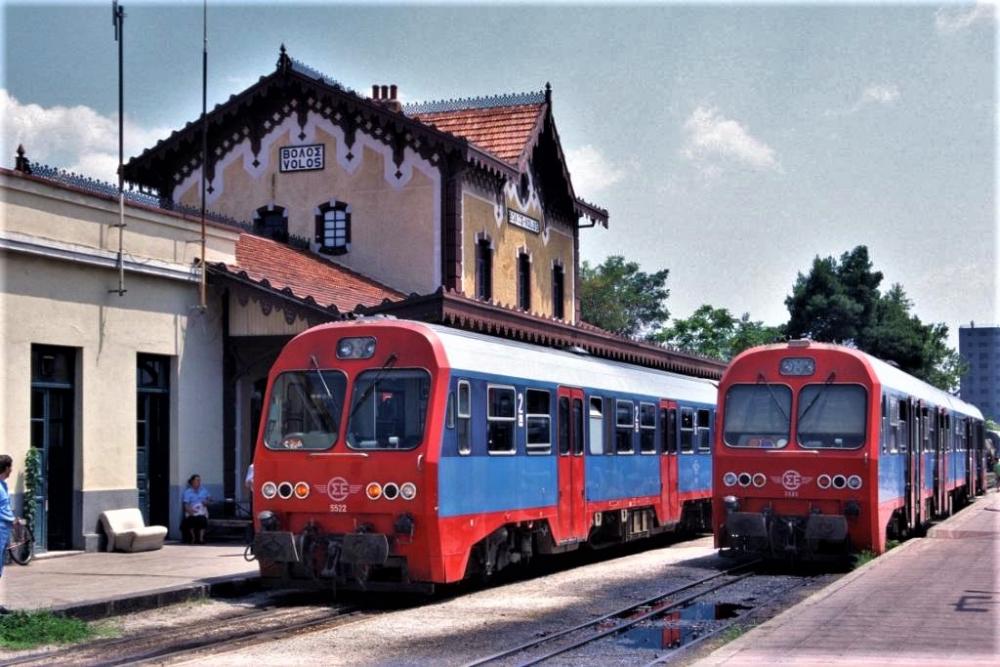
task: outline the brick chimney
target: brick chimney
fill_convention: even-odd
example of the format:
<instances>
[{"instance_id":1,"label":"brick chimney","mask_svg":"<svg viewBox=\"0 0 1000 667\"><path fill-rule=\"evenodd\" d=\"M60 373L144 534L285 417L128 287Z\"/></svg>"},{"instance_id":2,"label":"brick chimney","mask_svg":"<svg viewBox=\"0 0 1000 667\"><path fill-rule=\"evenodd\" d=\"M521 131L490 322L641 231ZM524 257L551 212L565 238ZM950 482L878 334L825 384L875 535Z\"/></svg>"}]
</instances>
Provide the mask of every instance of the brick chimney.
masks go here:
<instances>
[{"instance_id":1,"label":"brick chimney","mask_svg":"<svg viewBox=\"0 0 1000 667\"><path fill-rule=\"evenodd\" d=\"M402 108L402 104L398 101L397 96L398 88L396 84L386 85L372 84L372 94L371 99L396 112L401 112Z\"/></svg>"}]
</instances>

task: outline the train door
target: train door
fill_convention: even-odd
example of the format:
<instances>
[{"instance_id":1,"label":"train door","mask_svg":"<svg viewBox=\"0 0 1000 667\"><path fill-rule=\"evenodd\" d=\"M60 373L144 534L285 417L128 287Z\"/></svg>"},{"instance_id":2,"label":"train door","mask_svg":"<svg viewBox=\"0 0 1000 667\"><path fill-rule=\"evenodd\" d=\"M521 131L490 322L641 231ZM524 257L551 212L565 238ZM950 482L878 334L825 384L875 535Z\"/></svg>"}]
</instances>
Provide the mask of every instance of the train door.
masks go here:
<instances>
[{"instance_id":1,"label":"train door","mask_svg":"<svg viewBox=\"0 0 1000 667\"><path fill-rule=\"evenodd\" d=\"M905 503L907 524L912 530L920 524L920 511L919 462L920 458L917 428L918 419L915 418L915 406L912 399L906 399L899 402L901 426L906 430L900 439L903 450L905 465Z\"/></svg>"},{"instance_id":2,"label":"train door","mask_svg":"<svg viewBox=\"0 0 1000 667\"><path fill-rule=\"evenodd\" d=\"M934 445L935 451L934 499L934 503L938 514L945 515L947 511L946 502L946 450L947 427L944 411L939 409L935 413L935 418L937 422L936 436Z\"/></svg>"},{"instance_id":3,"label":"train door","mask_svg":"<svg viewBox=\"0 0 1000 667\"><path fill-rule=\"evenodd\" d=\"M664 521L680 521L678 458L677 427L677 403L664 400L660 402L661 454L661 503L664 510Z\"/></svg>"},{"instance_id":4,"label":"train door","mask_svg":"<svg viewBox=\"0 0 1000 667\"><path fill-rule=\"evenodd\" d=\"M559 532L562 540L582 541L588 537L589 523L585 507L584 426L585 427L583 390L578 388L558 387L558 467L559 487L558 502Z\"/></svg>"}]
</instances>

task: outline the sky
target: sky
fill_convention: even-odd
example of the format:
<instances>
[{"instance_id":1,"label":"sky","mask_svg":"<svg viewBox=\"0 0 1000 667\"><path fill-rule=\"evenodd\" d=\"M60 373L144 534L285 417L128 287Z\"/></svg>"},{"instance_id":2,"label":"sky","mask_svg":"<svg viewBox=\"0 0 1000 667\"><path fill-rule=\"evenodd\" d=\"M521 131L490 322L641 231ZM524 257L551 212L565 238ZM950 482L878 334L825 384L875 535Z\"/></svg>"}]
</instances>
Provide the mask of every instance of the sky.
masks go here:
<instances>
[{"instance_id":1,"label":"sky","mask_svg":"<svg viewBox=\"0 0 1000 667\"><path fill-rule=\"evenodd\" d=\"M529 4L267 4L209 2L209 105L223 101L272 71L282 42L292 56L363 93L374 83L397 83L403 101L421 101L553 88L553 110L577 194L610 210L610 228L581 230L581 258L594 264L620 253L649 271L670 269L668 307L674 317L687 317L703 302L776 325L788 320L784 299L815 256L837 256L865 243L887 287L902 283L922 320L947 323L955 346L959 324L1000 324L1000 235L997 228L997 17L992 4ZM23 142L31 159L112 181L117 161L117 64L110 3L4 3L0 19L2 135L0 165L12 167L16 145ZM202 4L125 1L126 155L134 155L200 115Z\"/></svg>"}]
</instances>

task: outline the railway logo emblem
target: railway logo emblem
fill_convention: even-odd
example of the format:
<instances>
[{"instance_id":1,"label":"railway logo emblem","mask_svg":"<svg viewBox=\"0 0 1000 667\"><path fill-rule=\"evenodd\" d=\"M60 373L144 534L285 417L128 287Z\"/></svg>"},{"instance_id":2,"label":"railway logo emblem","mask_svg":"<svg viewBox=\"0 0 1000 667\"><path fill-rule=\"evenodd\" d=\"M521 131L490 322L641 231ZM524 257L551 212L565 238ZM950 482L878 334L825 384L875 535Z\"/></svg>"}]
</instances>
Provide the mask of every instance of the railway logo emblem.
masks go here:
<instances>
[{"instance_id":1,"label":"railway logo emblem","mask_svg":"<svg viewBox=\"0 0 1000 667\"><path fill-rule=\"evenodd\" d=\"M771 481L777 484L781 484L786 491L796 491L802 486L807 484L812 481L812 477L803 476L796 470L790 469L780 476L771 476Z\"/></svg>"},{"instance_id":2,"label":"railway logo emblem","mask_svg":"<svg viewBox=\"0 0 1000 667\"><path fill-rule=\"evenodd\" d=\"M327 484L315 485L318 492L322 493L326 493L331 500L338 502L345 500L349 495L357 493L361 488L361 484L351 484L344 478L339 476L330 479Z\"/></svg>"}]
</instances>

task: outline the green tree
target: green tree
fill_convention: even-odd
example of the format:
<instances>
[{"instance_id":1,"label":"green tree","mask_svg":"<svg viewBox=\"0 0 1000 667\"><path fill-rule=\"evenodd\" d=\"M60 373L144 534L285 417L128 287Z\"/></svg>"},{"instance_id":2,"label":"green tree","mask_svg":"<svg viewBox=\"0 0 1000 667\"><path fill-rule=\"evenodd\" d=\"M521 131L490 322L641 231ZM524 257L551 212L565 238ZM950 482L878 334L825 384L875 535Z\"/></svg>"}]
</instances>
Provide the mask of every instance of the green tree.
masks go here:
<instances>
[{"instance_id":1,"label":"green tree","mask_svg":"<svg viewBox=\"0 0 1000 667\"><path fill-rule=\"evenodd\" d=\"M665 269L649 274L639 270L639 265L634 262L627 262L622 255L612 255L594 268L585 260L580 267L580 291L582 320L611 332L632 338L641 338L653 336L658 332L669 315L665 302L669 295L669 290L666 286L669 270Z\"/></svg>"},{"instance_id":2,"label":"green tree","mask_svg":"<svg viewBox=\"0 0 1000 667\"><path fill-rule=\"evenodd\" d=\"M763 322L751 320L748 312L736 319L726 308L715 308L707 304L698 308L689 318L676 320L668 327L655 336L656 341L668 344L683 350L726 361L745 349L758 345L769 343L781 337L780 328L767 326Z\"/></svg>"}]
</instances>

